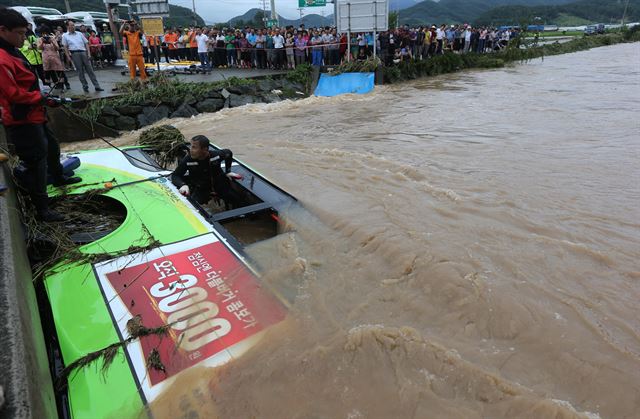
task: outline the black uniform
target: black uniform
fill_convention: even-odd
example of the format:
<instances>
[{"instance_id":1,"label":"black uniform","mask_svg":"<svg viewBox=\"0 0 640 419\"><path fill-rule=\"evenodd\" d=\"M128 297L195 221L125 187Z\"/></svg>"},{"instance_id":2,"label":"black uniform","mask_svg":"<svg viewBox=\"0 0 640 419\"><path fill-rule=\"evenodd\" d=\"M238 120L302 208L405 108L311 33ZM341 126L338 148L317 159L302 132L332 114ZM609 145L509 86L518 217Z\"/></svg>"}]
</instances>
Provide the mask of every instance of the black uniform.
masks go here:
<instances>
[{"instance_id":1,"label":"black uniform","mask_svg":"<svg viewBox=\"0 0 640 419\"><path fill-rule=\"evenodd\" d=\"M231 151L227 149L210 150L209 158L201 160L195 160L189 154L182 160L172 174L171 178L174 185L179 188L186 184L190 189L190 195L197 202L201 204L206 204L211 198L212 191L215 191L218 196L224 200L227 206L230 206L232 202L230 181L225 173L229 173L231 170L233 155ZM223 160L225 164L225 171L223 172L221 166Z\"/></svg>"}]
</instances>

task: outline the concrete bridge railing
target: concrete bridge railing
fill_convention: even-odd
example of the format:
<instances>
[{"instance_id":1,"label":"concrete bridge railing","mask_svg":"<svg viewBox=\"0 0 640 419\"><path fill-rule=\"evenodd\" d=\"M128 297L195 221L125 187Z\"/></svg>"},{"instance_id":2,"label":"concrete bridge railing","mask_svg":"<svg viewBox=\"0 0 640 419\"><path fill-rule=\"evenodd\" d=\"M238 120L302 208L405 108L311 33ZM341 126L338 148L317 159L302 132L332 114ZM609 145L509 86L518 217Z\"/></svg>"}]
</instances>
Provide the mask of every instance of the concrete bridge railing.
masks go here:
<instances>
[{"instance_id":1,"label":"concrete bridge railing","mask_svg":"<svg viewBox=\"0 0 640 419\"><path fill-rule=\"evenodd\" d=\"M0 197L0 386L3 392L4 400L0 397L0 418L58 418L47 354L30 265L27 256L24 231L20 219L20 210L9 167L6 163L0 163L0 183L10 186L10 191L4 197ZM6 150L4 127L0 126L0 148Z\"/></svg>"}]
</instances>

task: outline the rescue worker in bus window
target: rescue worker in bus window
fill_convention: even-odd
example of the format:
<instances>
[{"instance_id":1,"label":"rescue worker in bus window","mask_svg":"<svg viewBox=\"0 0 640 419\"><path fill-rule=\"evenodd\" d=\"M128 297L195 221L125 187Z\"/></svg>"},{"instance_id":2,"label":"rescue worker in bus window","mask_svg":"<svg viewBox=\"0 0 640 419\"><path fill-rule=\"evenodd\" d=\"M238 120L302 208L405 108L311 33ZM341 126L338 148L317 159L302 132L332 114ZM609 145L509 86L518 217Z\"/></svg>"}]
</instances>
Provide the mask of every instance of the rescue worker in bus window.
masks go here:
<instances>
[{"instance_id":1,"label":"rescue worker in bus window","mask_svg":"<svg viewBox=\"0 0 640 419\"><path fill-rule=\"evenodd\" d=\"M234 202L230 179L241 179L240 175L231 172L233 153L228 149L213 150L209 148L210 142L206 136L198 135L191 139L188 155L182 160L172 174L171 178L173 183L182 195L190 197L200 204L206 204L211 200L213 191L216 196L224 201L226 209L231 209ZM225 165L224 173L221 167L223 160Z\"/></svg>"},{"instance_id":2,"label":"rescue worker in bus window","mask_svg":"<svg viewBox=\"0 0 640 419\"><path fill-rule=\"evenodd\" d=\"M47 173L52 176L54 186L62 186L80 182L82 178L66 176L60 163L60 150L58 142L46 125L47 118L44 106L58 106L59 102L41 93L38 79L18 49L25 41L28 29L28 22L19 12L10 9L0 8L0 102L1 118L9 144L13 146L25 169L23 175L18 179L21 185L28 193L39 220L47 222L57 222L65 220L63 216L49 209L47 190Z\"/></svg>"}]
</instances>

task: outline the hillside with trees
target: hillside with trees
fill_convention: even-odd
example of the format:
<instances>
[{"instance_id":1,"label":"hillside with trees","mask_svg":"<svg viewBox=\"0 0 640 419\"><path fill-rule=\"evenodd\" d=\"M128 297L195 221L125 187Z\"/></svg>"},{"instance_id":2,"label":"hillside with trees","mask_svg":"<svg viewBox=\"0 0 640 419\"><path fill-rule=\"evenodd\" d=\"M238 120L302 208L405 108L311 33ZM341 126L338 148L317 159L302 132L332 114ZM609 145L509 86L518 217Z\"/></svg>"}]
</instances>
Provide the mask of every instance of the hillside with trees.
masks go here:
<instances>
[{"instance_id":1,"label":"hillside with trees","mask_svg":"<svg viewBox=\"0 0 640 419\"><path fill-rule=\"evenodd\" d=\"M169 5L170 17L165 19L165 26L177 27L180 26L188 26L194 24L194 15L192 10L181 6ZM0 6L4 6L8 7L15 6L29 6L55 8L63 13L67 13L64 0L0 0ZM105 7L103 0L68 0L72 12L79 11L96 11L105 12ZM204 20L197 14L196 19L199 25L204 25ZM124 18L128 17L120 15Z\"/></svg>"},{"instance_id":2,"label":"hillside with trees","mask_svg":"<svg viewBox=\"0 0 640 419\"><path fill-rule=\"evenodd\" d=\"M250 27L260 28L264 27L263 16L264 18L264 13L262 9L254 8L242 15L234 17L222 25L224 25L238 28L239 27L252 26ZM306 27L312 27L332 25L334 24L333 14L325 17L315 14L307 14L309 15L304 15L302 20L298 19L287 19L281 16L279 18L280 26L298 26L302 23L304 23ZM222 24L218 24L215 26L219 26Z\"/></svg>"},{"instance_id":3,"label":"hillside with trees","mask_svg":"<svg viewBox=\"0 0 640 419\"><path fill-rule=\"evenodd\" d=\"M640 20L640 0L610 0L606 1L596 0L582 0L563 5L530 7L520 6L511 6L497 7L482 14L475 20L479 24L501 25L524 21L540 21L545 24L553 24L561 26L570 26L594 23L620 23L624 14L626 22L636 22Z\"/></svg>"},{"instance_id":4,"label":"hillside with trees","mask_svg":"<svg viewBox=\"0 0 640 419\"><path fill-rule=\"evenodd\" d=\"M442 0L438 2L427 0L406 9L400 10L399 15L400 24L407 24L411 26L418 25L449 23L473 23L482 15L497 7L506 7L526 4L528 6L546 6L559 5L567 3L572 0Z\"/></svg>"}]
</instances>

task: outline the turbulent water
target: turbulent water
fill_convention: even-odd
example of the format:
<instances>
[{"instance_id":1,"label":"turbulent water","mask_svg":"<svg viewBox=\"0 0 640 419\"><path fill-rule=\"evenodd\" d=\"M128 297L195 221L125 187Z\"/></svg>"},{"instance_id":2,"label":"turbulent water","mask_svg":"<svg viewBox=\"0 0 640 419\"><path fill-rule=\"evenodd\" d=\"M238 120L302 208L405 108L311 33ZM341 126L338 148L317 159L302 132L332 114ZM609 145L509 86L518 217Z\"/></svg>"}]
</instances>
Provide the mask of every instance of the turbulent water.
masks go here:
<instances>
[{"instance_id":1,"label":"turbulent water","mask_svg":"<svg viewBox=\"0 0 640 419\"><path fill-rule=\"evenodd\" d=\"M153 408L156 417L199 417L250 418L573 418L640 418L640 119L640 43L547 58L499 70L466 72L379 88L371 95L308 99L271 105L256 105L174 122L186 135L205 134L300 199L305 209L287 214L288 233L248 249L263 269L265 281L292 299L289 316L244 355L218 370L192 369ZM135 137L131 134L118 141L125 143Z\"/></svg>"}]
</instances>

